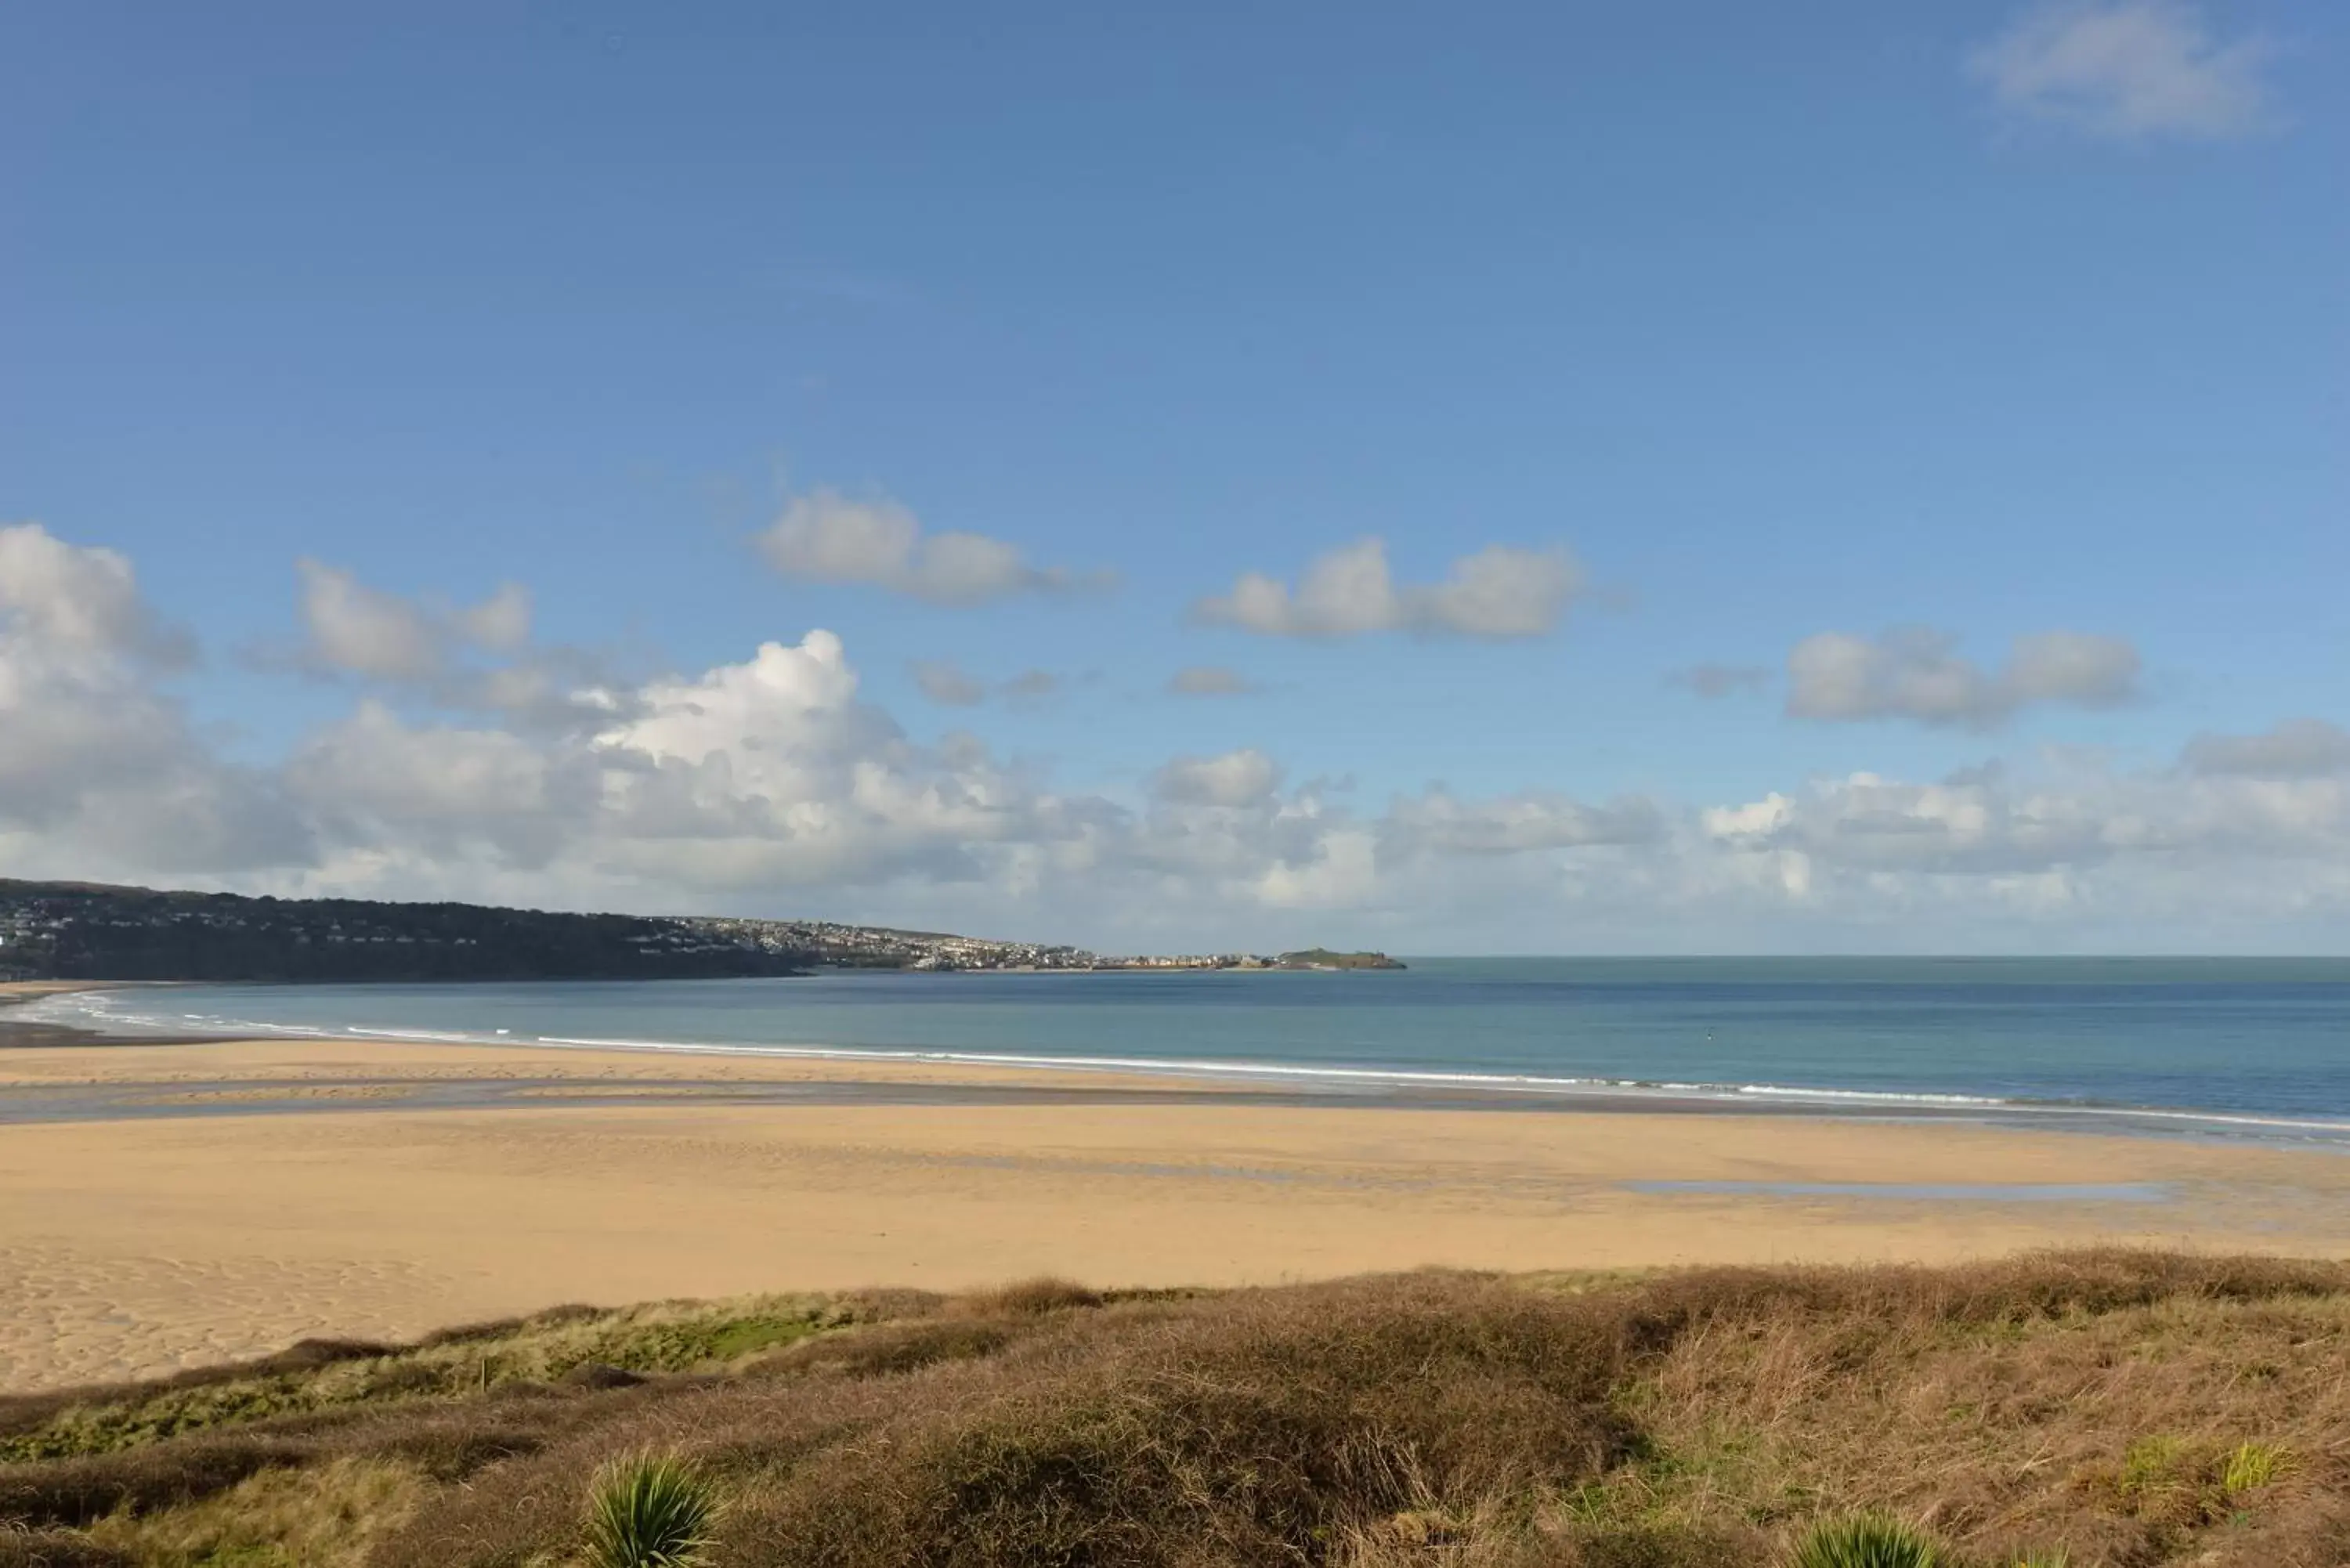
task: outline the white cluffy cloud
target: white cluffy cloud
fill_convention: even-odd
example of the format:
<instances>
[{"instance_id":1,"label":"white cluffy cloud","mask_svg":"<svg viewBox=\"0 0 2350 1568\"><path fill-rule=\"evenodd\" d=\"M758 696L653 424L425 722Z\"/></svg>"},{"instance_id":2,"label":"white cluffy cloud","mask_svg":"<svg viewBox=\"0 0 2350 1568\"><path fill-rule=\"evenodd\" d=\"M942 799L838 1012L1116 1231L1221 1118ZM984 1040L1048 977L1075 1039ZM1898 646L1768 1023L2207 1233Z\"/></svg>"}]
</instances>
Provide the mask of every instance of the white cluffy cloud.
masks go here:
<instances>
[{"instance_id":1,"label":"white cluffy cloud","mask_svg":"<svg viewBox=\"0 0 2350 1568\"><path fill-rule=\"evenodd\" d=\"M785 576L806 581L875 586L936 604L970 605L1029 591L1058 591L1107 585L1106 576L1029 566L1015 545L970 531L927 533L910 510L890 498L855 499L821 488L794 499L758 538L768 564Z\"/></svg>"},{"instance_id":2,"label":"white cluffy cloud","mask_svg":"<svg viewBox=\"0 0 2350 1568\"><path fill-rule=\"evenodd\" d=\"M1229 626L1263 635L1329 639L1393 631L1493 639L1525 639L1550 633L1586 587L1585 575L1565 550L1532 550L1496 545L1456 560L1444 581L1425 586L1398 585L1393 579L1382 541L1373 536L1331 550L1310 562L1295 590L1276 578L1253 572L1242 575L1228 594L1201 599L1191 607L1194 621Z\"/></svg>"},{"instance_id":3,"label":"white cluffy cloud","mask_svg":"<svg viewBox=\"0 0 2350 1568\"><path fill-rule=\"evenodd\" d=\"M1271 757L1253 748L1208 757L1178 757L1166 763L1152 775L1149 784L1153 796L1172 803L1226 807L1246 806L1271 798L1281 782L1281 770Z\"/></svg>"},{"instance_id":4,"label":"white cluffy cloud","mask_svg":"<svg viewBox=\"0 0 2350 1568\"><path fill-rule=\"evenodd\" d=\"M2213 36L2195 7L2179 0L2081 0L2038 5L1969 58L1969 73L1986 87L1998 108L2012 115L2071 125L2095 136L2121 141L2163 137L2212 140L2240 137L2271 126L2276 118L2263 73L2275 50L2256 35L2224 42Z\"/></svg>"},{"instance_id":5,"label":"white cluffy cloud","mask_svg":"<svg viewBox=\"0 0 2350 1568\"><path fill-rule=\"evenodd\" d=\"M163 621L140 594L130 561L114 550L70 545L34 523L0 527L0 861L63 875L80 868L77 852L95 846L123 861L167 871L296 860L310 851L304 829L281 813L271 780L221 761L161 683L193 659L192 641Z\"/></svg>"},{"instance_id":6,"label":"white cluffy cloud","mask_svg":"<svg viewBox=\"0 0 2350 1568\"><path fill-rule=\"evenodd\" d=\"M306 654L311 663L326 670L393 681L429 680L446 672L456 656L467 649L512 653L529 641L532 608L527 592L515 584L503 585L490 598L469 607L445 607L419 602L367 587L349 572L307 558L298 562L301 614L307 637Z\"/></svg>"},{"instance_id":7,"label":"white cluffy cloud","mask_svg":"<svg viewBox=\"0 0 2350 1568\"><path fill-rule=\"evenodd\" d=\"M1843 873L1858 891L1883 877L1963 878L2064 876L2086 893L2102 882L2151 888L2182 908L2202 895L2253 902L2264 893L2287 906L2318 893L2338 901L2350 895L2350 763L2286 779L2197 771L2189 767L2135 774L2074 765L2029 778L1997 765L1968 770L1934 783L1913 783L1861 773L1699 815L1705 834L1724 846L1800 856L1814 877Z\"/></svg>"},{"instance_id":8,"label":"white cluffy cloud","mask_svg":"<svg viewBox=\"0 0 2350 1568\"><path fill-rule=\"evenodd\" d=\"M63 662L123 658L172 664L184 663L192 651L186 636L163 625L140 595L130 559L110 549L74 546L57 539L36 523L0 526L0 626L20 660L37 649L46 658Z\"/></svg>"},{"instance_id":9,"label":"white cluffy cloud","mask_svg":"<svg viewBox=\"0 0 2350 1568\"><path fill-rule=\"evenodd\" d=\"M519 585L504 584L481 602L465 607L437 598L412 598L371 587L347 570L306 558L296 564L304 642L291 663L315 675L359 680L435 706L495 713L513 723L534 729L576 730L607 725L629 700L626 681L606 669L604 658L582 649L533 644L531 596Z\"/></svg>"},{"instance_id":10,"label":"white cluffy cloud","mask_svg":"<svg viewBox=\"0 0 2350 1568\"><path fill-rule=\"evenodd\" d=\"M1931 725L1990 728L2028 705L2053 703L2095 708L2116 706L2136 698L2142 660L2132 644L2116 638L2062 630L2019 636L2003 668L1990 671L1953 653L1955 639L1934 630L1908 628L1872 639L1839 632L1819 633L1797 644L1788 656L1786 711L1794 717L1847 722L1902 717Z\"/></svg>"}]
</instances>

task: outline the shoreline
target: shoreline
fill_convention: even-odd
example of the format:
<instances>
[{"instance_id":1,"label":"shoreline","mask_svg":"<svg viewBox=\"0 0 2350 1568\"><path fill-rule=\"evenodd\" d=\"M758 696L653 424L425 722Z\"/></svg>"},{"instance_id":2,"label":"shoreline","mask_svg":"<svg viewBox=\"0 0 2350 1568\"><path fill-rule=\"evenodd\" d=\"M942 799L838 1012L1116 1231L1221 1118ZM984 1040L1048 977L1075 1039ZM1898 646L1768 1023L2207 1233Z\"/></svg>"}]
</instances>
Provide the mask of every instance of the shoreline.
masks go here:
<instances>
[{"instance_id":1,"label":"shoreline","mask_svg":"<svg viewBox=\"0 0 2350 1568\"><path fill-rule=\"evenodd\" d=\"M767 1043L491 1034L455 1031L288 1028L258 1038L374 1045L398 1051L441 1044L562 1054L582 1053L692 1060L827 1064L857 1079L912 1072L943 1088L1017 1082L1077 1095L1187 1090L1286 1105L1373 1105L1402 1108L1529 1109L1562 1114L1805 1116L1825 1119L1944 1121L2006 1128L2124 1137L2350 1148L2350 1117L1929 1092L1908 1092L1762 1084L1711 1083L1202 1059L1101 1056ZM102 1028L9 1018L13 1004L80 992L170 987L210 981L0 981L0 1053L31 1044L120 1047L232 1044L251 1038L232 1028L212 1033Z\"/></svg>"}]
</instances>

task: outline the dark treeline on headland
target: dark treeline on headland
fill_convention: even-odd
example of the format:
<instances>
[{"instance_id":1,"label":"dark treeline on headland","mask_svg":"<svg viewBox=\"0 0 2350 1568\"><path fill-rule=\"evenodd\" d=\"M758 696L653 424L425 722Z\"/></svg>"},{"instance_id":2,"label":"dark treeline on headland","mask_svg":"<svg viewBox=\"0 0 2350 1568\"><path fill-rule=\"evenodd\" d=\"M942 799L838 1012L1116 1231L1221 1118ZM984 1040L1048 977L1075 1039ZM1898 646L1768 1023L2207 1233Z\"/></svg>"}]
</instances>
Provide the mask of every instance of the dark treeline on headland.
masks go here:
<instances>
[{"instance_id":1,"label":"dark treeline on headland","mask_svg":"<svg viewBox=\"0 0 2350 1568\"><path fill-rule=\"evenodd\" d=\"M348 899L285 899L0 879L0 978L307 981L699 978L796 974L810 967L809 953L764 944L754 937L717 934L684 919L619 915L557 913L454 903L398 903Z\"/></svg>"}]
</instances>

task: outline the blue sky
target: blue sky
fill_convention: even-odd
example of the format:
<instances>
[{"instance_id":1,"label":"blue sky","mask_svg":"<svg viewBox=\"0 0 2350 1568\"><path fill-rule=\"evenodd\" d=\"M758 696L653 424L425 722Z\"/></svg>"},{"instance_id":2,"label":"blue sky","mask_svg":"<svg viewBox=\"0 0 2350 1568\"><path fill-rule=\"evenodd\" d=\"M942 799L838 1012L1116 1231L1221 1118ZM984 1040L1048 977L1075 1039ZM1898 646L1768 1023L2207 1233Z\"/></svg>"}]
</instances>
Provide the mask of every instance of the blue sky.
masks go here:
<instances>
[{"instance_id":1,"label":"blue sky","mask_svg":"<svg viewBox=\"0 0 2350 1568\"><path fill-rule=\"evenodd\" d=\"M2344 948L2350 921L2350 635L2345 582L2345 16L2320 5L2096 0L2054 5L1102 10L892 7L15 7L1 20L0 519L25 531L0 564L1 873L992 924L1116 946L1370 940L1409 950ZM731 719L691 684L821 628L856 682L780 670ZM1249 572L1297 589L1315 561L1379 540L1391 578L1301 612L1233 591ZM475 638L458 611L513 587L528 619ZM71 633L76 593L110 604L103 646ZM1206 666L1244 692L1180 695L1170 678Z\"/></svg>"}]
</instances>

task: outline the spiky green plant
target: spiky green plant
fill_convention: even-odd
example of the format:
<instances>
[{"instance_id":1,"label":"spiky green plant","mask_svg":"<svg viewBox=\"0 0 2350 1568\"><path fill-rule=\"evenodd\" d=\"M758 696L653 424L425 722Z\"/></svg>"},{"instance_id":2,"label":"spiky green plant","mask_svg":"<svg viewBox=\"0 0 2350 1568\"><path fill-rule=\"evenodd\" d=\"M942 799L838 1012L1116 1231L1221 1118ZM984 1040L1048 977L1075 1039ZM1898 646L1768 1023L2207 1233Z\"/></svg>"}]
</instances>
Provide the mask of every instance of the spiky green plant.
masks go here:
<instances>
[{"instance_id":1,"label":"spiky green plant","mask_svg":"<svg viewBox=\"0 0 2350 1568\"><path fill-rule=\"evenodd\" d=\"M718 1508L710 1484L689 1464L674 1457L641 1453L609 1462L598 1471L589 1490L587 1531L589 1562L597 1568L692 1568L702 1562Z\"/></svg>"},{"instance_id":2,"label":"spiky green plant","mask_svg":"<svg viewBox=\"0 0 2350 1568\"><path fill-rule=\"evenodd\" d=\"M2228 1456L2222 1470L2222 1488L2231 1497L2261 1489L2276 1480L2291 1467L2292 1454L2281 1445L2246 1440Z\"/></svg>"},{"instance_id":3,"label":"spiky green plant","mask_svg":"<svg viewBox=\"0 0 2350 1568\"><path fill-rule=\"evenodd\" d=\"M1935 1568L1942 1561L1930 1539L1892 1519L1872 1514L1823 1521L1813 1528L1797 1545L1793 1568Z\"/></svg>"}]
</instances>

